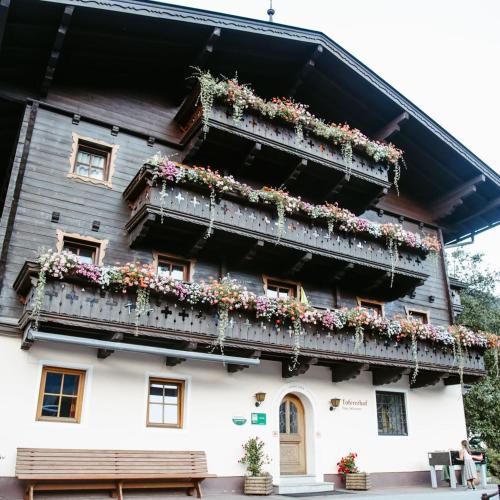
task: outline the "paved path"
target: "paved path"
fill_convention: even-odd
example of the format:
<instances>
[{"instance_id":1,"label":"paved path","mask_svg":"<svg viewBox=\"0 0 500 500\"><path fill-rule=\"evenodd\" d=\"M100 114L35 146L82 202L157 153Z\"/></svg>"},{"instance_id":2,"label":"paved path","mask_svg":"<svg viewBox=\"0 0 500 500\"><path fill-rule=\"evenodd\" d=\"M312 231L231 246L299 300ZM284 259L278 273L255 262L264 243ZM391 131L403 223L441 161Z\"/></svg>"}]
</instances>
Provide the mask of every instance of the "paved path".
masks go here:
<instances>
[{"instance_id":1,"label":"paved path","mask_svg":"<svg viewBox=\"0 0 500 500\"><path fill-rule=\"evenodd\" d=\"M338 492L334 495L299 497L295 497L272 495L267 497L226 494L207 494L203 497L207 500L246 500L251 499L290 500L294 498L308 500L331 500L335 499L342 500L383 500L387 499L394 500L480 500L482 492L492 493L498 490L497 486L492 485L485 489L467 490L459 486L454 490L444 487L436 489L416 487L402 488L392 488L372 490L368 492ZM61 494L40 494L36 495L37 500L109 500L109 496L90 494L81 495L65 493ZM129 500L153 500L158 499L179 500L189 498L184 495L174 495L163 492L152 492L148 494L136 492L127 492L125 497ZM0 491L0 500L20 500L22 499L2 496ZM491 500L500 500L498 495Z\"/></svg>"}]
</instances>

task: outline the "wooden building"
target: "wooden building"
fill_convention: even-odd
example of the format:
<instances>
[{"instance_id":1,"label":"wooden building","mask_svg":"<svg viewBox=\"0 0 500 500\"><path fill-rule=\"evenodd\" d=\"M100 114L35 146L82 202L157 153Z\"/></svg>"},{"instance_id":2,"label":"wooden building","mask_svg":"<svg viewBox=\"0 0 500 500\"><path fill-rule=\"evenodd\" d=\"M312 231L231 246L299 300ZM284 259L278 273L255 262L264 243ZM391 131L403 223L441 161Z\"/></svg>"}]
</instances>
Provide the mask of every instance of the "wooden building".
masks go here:
<instances>
[{"instance_id":1,"label":"wooden building","mask_svg":"<svg viewBox=\"0 0 500 500\"><path fill-rule=\"evenodd\" d=\"M272 461L268 468L280 492L329 490L339 479L336 464L343 455L356 450L361 468L371 473L373 484L415 484L427 480L427 450L456 448L465 433L460 381L472 382L484 375L483 346L453 349L446 334L459 309L460 282L449 283L442 246L462 241L500 223L500 176L397 91L325 35L315 31L142 0L0 0L0 154L1 196L0 315L1 389L0 490L21 488L15 477L16 448L65 448L205 451L212 478L205 480L207 490L240 491L244 470L238 462L242 443L251 435L263 438ZM38 256L44 249L77 254L80 263L93 264L102 280L102 267L141 261L172 281L199 283L228 276L244 286L252 308L225 311L211 299L203 302L153 290L147 302L138 304L134 290L94 286L91 277L69 272L40 288ZM281 116L268 116L248 106L234 119L234 101L216 96L210 108L198 96L203 87L192 75L195 68L249 82L266 107L273 96L287 96L303 104L324 123L347 123L375 141L349 151L306 126L300 131ZM188 171L190 166L209 167L239 182L239 193L220 190L201 182L175 182L158 174L159 165ZM383 161L374 150L395 151L389 142L404 151L404 163L396 190L394 162ZM265 199L263 185L286 191L301 208L287 212L280 198ZM336 202L356 228L316 215L325 202L337 214ZM269 304L295 304L302 318L269 311ZM347 311L370 314L370 327L354 321ZM428 340L400 328L406 322L427 333ZM269 315L261 318L253 309L264 301ZM171 160L146 161L159 151ZM326 323L343 317L340 328ZM404 231L387 237L385 230Z\"/></svg>"}]
</instances>

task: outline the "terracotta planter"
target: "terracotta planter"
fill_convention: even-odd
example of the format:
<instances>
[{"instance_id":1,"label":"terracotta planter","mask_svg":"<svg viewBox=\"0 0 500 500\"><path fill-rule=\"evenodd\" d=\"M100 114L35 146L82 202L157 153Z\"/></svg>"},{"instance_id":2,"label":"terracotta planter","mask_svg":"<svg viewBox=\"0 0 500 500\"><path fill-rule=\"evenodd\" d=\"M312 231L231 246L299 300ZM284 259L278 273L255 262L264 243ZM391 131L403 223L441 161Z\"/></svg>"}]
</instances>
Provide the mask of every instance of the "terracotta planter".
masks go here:
<instances>
[{"instance_id":1,"label":"terracotta planter","mask_svg":"<svg viewBox=\"0 0 500 500\"><path fill-rule=\"evenodd\" d=\"M346 490L366 490L370 489L371 485L370 480L370 474L363 472L361 473L352 473L346 475Z\"/></svg>"},{"instance_id":2,"label":"terracotta planter","mask_svg":"<svg viewBox=\"0 0 500 500\"><path fill-rule=\"evenodd\" d=\"M246 476L244 486L244 493L247 495L269 495L273 493L272 476L269 474L261 476Z\"/></svg>"}]
</instances>

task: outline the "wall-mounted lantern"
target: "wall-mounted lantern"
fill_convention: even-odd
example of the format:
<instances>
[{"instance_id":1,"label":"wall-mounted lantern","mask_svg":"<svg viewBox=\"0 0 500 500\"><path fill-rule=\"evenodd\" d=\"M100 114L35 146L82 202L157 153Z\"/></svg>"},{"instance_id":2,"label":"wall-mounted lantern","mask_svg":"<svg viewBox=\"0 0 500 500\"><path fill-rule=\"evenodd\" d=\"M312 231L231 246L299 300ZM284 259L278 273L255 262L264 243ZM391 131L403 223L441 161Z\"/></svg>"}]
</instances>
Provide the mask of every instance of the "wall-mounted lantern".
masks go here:
<instances>
[{"instance_id":1,"label":"wall-mounted lantern","mask_svg":"<svg viewBox=\"0 0 500 500\"><path fill-rule=\"evenodd\" d=\"M260 406L262 402L264 402L266 395L266 393L260 392L259 392L255 394L255 397L256 401L255 406L258 407Z\"/></svg>"},{"instance_id":2,"label":"wall-mounted lantern","mask_svg":"<svg viewBox=\"0 0 500 500\"><path fill-rule=\"evenodd\" d=\"M330 401L330 411L332 411L337 408L339 407L341 399L339 398L332 398Z\"/></svg>"}]
</instances>

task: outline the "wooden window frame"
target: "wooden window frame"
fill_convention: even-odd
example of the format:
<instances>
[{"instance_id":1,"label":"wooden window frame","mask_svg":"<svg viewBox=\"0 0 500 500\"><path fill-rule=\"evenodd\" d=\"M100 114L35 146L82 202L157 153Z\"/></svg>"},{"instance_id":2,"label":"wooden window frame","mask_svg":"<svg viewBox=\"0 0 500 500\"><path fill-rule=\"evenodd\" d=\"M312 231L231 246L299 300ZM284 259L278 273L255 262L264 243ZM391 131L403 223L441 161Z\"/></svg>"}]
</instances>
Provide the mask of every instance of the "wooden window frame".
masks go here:
<instances>
[{"instance_id":1,"label":"wooden window frame","mask_svg":"<svg viewBox=\"0 0 500 500\"><path fill-rule=\"evenodd\" d=\"M93 246L97 247L96 260L94 264L101 266L105 256L109 241L104 239L98 239L90 236L86 236L76 233L68 233L58 229L56 232L56 252L63 252L65 241L69 241L73 242L77 245L80 244L83 246Z\"/></svg>"},{"instance_id":2,"label":"wooden window frame","mask_svg":"<svg viewBox=\"0 0 500 500\"><path fill-rule=\"evenodd\" d=\"M70 168L68 177L76 180L93 184L101 187L112 188L112 179L115 169L115 163L119 145L107 143L93 138L81 136L73 132L72 137L72 150L70 156ZM75 172L78 155L80 148L101 152L106 154L106 162L104 170L104 179L96 179L80 175Z\"/></svg>"},{"instance_id":3,"label":"wooden window frame","mask_svg":"<svg viewBox=\"0 0 500 500\"><path fill-rule=\"evenodd\" d=\"M357 295L356 299L358 307L362 307L366 309L370 309L370 308L363 305L362 302L366 303L371 304L378 306L380 306L382 315L382 317L385 317L385 302L367 298L358 296Z\"/></svg>"},{"instance_id":4,"label":"wooden window frame","mask_svg":"<svg viewBox=\"0 0 500 500\"><path fill-rule=\"evenodd\" d=\"M185 266L184 277L184 281L188 282L192 280L192 278L195 261L191 259L187 259L176 255L155 251L153 253L153 268L157 274L159 265L162 260L171 261L171 262L180 264Z\"/></svg>"},{"instance_id":5,"label":"wooden window frame","mask_svg":"<svg viewBox=\"0 0 500 500\"><path fill-rule=\"evenodd\" d=\"M413 318L412 317L412 313L417 313L417 314L425 316L426 320L426 322L422 324L430 324L430 315L429 310L421 309L405 306L406 316L409 319Z\"/></svg>"},{"instance_id":6,"label":"wooden window frame","mask_svg":"<svg viewBox=\"0 0 500 500\"><path fill-rule=\"evenodd\" d=\"M184 424L184 400L186 392L186 381L183 379L174 379L151 376L148 378L147 391L147 403L146 426L149 427L153 427L177 429L182 429ZM149 421L150 403L150 388L152 383L169 384L174 384L178 386L177 424L161 423L154 423Z\"/></svg>"},{"instance_id":7,"label":"wooden window frame","mask_svg":"<svg viewBox=\"0 0 500 500\"><path fill-rule=\"evenodd\" d=\"M267 297L267 290L270 283L275 286L277 285L278 287L282 284L285 286L282 288L288 288L292 290L293 294L291 298L298 300L300 300L300 291L301 283L296 281L283 279L274 277L273 276L263 275L263 282L264 292Z\"/></svg>"},{"instance_id":8,"label":"wooden window frame","mask_svg":"<svg viewBox=\"0 0 500 500\"><path fill-rule=\"evenodd\" d=\"M43 421L67 423L81 423L81 417L83 404L84 388L86 376L86 370L72 369L50 366L43 366L40 383L37 407L36 418L37 421ZM41 414L42 410L44 396L47 394L45 388L47 375L49 372L62 373L62 374L79 375L80 379L76 398L77 402L75 414L75 418L63 417L54 417L44 416Z\"/></svg>"},{"instance_id":9,"label":"wooden window frame","mask_svg":"<svg viewBox=\"0 0 500 500\"><path fill-rule=\"evenodd\" d=\"M407 398L405 392L397 391L375 391L375 395L377 422L377 430L378 436L391 437L406 437L409 435L408 426L408 421ZM400 400L401 404L400 410L402 410L400 417L400 427L397 433L381 432L380 424L379 411L379 396L387 396L396 397Z\"/></svg>"}]
</instances>

